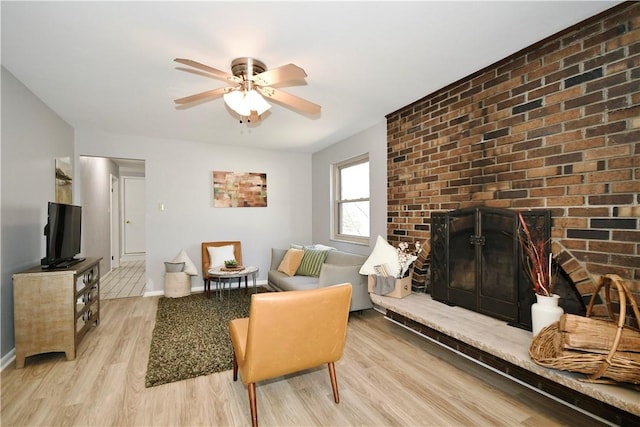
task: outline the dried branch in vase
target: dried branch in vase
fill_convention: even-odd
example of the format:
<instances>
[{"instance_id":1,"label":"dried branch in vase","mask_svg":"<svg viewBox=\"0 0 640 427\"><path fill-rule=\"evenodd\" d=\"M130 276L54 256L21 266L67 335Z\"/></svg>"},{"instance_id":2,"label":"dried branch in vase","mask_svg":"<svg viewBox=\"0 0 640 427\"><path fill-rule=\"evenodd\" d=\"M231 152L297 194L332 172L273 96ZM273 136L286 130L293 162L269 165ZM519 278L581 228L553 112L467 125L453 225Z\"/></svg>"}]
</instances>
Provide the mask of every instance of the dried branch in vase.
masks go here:
<instances>
[{"instance_id":1,"label":"dried branch in vase","mask_svg":"<svg viewBox=\"0 0 640 427\"><path fill-rule=\"evenodd\" d=\"M518 212L519 225L518 230L518 237L524 259L524 267L533 285L533 289L536 294L547 296L551 296L553 290L552 271L552 254L546 250L547 242L541 238L533 236L521 212Z\"/></svg>"}]
</instances>

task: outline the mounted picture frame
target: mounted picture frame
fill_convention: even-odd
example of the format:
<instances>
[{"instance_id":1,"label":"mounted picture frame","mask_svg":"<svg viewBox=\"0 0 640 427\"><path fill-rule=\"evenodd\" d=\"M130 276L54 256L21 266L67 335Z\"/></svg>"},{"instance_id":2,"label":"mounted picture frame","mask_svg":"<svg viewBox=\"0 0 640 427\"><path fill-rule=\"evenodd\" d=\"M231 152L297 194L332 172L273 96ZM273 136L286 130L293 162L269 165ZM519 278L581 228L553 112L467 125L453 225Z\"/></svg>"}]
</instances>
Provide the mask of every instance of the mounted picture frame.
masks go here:
<instances>
[{"instance_id":1,"label":"mounted picture frame","mask_svg":"<svg viewBox=\"0 0 640 427\"><path fill-rule=\"evenodd\" d=\"M266 173L241 172L217 171L213 171L213 199L214 207L267 207L267 177Z\"/></svg>"},{"instance_id":2,"label":"mounted picture frame","mask_svg":"<svg viewBox=\"0 0 640 427\"><path fill-rule=\"evenodd\" d=\"M55 202L57 203L72 204L72 182L73 178L71 160L69 157L64 157L60 158L55 158Z\"/></svg>"}]
</instances>

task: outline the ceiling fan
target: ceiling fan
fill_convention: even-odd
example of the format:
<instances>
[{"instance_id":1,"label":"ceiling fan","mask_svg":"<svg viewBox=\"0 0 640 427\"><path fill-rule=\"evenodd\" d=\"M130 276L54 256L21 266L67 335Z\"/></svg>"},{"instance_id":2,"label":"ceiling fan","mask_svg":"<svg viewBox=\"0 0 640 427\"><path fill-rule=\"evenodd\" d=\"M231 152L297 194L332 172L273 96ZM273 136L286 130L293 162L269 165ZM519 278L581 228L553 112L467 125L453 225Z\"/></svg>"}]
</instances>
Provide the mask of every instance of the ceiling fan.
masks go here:
<instances>
[{"instance_id":1,"label":"ceiling fan","mask_svg":"<svg viewBox=\"0 0 640 427\"><path fill-rule=\"evenodd\" d=\"M229 82L230 86L210 90L174 100L176 104L184 105L199 101L204 101L223 96L225 103L242 118L246 118L248 122L256 122L260 120L261 115L272 106L264 100L265 98L275 101L295 110L311 115L318 115L321 109L319 105L272 87L283 83L303 80L307 75L303 69L293 64L289 64L269 70L264 63L256 59L247 57L233 59L231 66L232 74L211 67L189 59L176 58L174 61L205 72L208 76Z\"/></svg>"}]
</instances>

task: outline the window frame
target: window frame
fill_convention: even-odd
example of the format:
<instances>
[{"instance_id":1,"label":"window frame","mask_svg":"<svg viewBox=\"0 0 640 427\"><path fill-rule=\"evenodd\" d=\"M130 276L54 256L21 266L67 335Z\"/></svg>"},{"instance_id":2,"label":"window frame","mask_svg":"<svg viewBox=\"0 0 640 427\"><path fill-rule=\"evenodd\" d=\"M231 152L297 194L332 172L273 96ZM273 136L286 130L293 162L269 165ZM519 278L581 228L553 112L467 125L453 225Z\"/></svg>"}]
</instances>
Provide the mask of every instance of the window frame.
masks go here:
<instances>
[{"instance_id":1,"label":"window frame","mask_svg":"<svg viewBox=\"0 0 640 427\"><path fill-rule=\"evenodd\" d=\"M371 229L371 219L369 215L368 233L367 237L340 233L340 208L343 203L366 202L369 204L369 214L371 213L371 189L369 184L369 192L368 197L364 198L350 199L341 199L340 188L341 190L341 170L365 163L369 163L369 174L368 179L370 184L371 176L369 153L367 153L333 164L332 185L333 194L332 201L333 209L332 220L333 224L332 231L332 240L364 245L369 245Z\"/></svg>"}]
</instances>

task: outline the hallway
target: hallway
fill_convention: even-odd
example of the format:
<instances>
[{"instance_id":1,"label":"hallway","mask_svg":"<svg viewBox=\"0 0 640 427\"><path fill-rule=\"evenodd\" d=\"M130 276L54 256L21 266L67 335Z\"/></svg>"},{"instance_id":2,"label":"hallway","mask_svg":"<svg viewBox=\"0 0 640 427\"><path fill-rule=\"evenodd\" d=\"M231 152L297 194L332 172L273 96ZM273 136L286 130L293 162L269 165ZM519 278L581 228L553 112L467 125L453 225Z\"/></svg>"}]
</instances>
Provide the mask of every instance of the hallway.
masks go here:
<instances>
[{"instance_id":1,"label":"hallway","mask_svg":"<svg viewBox=\"0 0 640 427\"><path fill-rule=\"evenodd\" d=\"M141 261L134 261L122 262L119 267L112 270L106 277L101 280L100 287L101 299L111 299L141 296L144 292L146 282L145 265L145 260Z\"/></svg>"}]
</instances>

